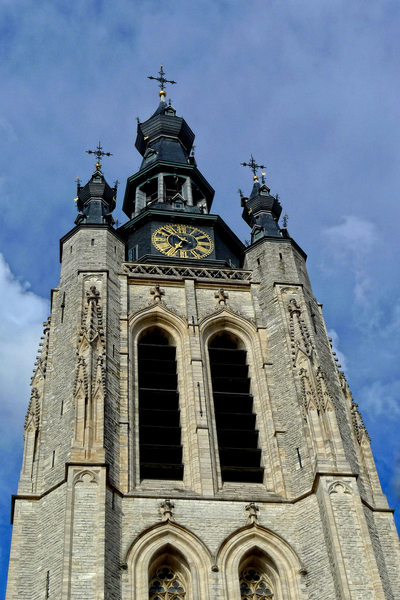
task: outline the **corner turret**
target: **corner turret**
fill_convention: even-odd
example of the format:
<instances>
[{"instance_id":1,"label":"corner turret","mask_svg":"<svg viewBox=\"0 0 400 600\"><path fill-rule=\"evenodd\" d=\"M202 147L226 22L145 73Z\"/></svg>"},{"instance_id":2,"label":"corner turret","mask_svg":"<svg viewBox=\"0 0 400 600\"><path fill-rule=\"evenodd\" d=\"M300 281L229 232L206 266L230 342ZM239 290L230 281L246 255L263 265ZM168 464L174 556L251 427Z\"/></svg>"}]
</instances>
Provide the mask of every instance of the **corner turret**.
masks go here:
<instances>
[{"instance_id":1,"label":"corner turret","mask_svg":"<svg viewBox=\"0 0 400 600\"><path fill-rule=\"evenodd\" d=\"M111 153L103 153L100 141L96 151L87 150L87 153L96 155L97 159L94 173L89 181L85 186L81 187L78 179L76 200L79 213L75 221L75 225L88 224L106 224L113 225L115 222L111 213L115 208L116 204L117 184L112 189L107 183L101 170L100 156L111 156Z\"/></svg>"},{"instance_id":2,"label":"corner turret","mask_svg":"<svg viewBox=\"0 0 400 600\"><path fill-rule=\"evenodd\" d=\"M270 188L263 182L261 185L257 176L254 176L254 182L252 191L249 198L241 197L241 204L243 207L242 217L251 228L251 241L252 243L263 237L281 237L281 231L278 224L282 209L278 199L270 194Z\"/></svg>"}]
</instances>

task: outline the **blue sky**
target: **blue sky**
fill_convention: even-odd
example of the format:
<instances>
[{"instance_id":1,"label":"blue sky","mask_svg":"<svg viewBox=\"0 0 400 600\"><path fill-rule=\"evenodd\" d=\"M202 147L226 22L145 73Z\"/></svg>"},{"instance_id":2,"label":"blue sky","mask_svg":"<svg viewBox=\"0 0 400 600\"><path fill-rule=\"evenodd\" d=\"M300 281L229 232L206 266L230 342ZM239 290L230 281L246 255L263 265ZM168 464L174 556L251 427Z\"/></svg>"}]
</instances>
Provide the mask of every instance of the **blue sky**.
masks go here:
<instances>
[{"instance_id":1,"label":"blue sky","mask_svg":"<svg viewBox=\"0 0 400 600\"><path fill-rule=\"evenodd\" d=\"M399 376L400 330L399 204L400 109L400 3L389 0L295 0L201 0L191 3L185 1L89 0L69 4L58 0L2 0L0 11L0 71L3 91L0 96L0 220L0 454L0 597L4 590L9 548L10 494L15 493L20 469L24 418L29 398L29 383L44 321L48 314L50 290L59 280L58 239L73 227L77 175L85 183L93 172L94 160L84 152L100 143L114 155L102 162L107 182L121 181L116 215L122 224L127 218L120 212L126 178L137 170L141 159L134 147L137 115L145 121L158 105L157 86L146 77L157 74L162 62L168 78L179 83L166 89L179 115L184 116L196 135L196 156L199 168L216 191L213 212L219 213L242 240L250 234L241 217L238 188L248 195L251 188L251 172L239 165L253 156L267 166L266 179L272 193L278 192L284 210L289 215L288 231L309 256L308 267L315 296L324 306L324 315L354 397L366 422L382 483L392 507L399 506L399 475L400 383Z\"/></svg>"}]
</instances>

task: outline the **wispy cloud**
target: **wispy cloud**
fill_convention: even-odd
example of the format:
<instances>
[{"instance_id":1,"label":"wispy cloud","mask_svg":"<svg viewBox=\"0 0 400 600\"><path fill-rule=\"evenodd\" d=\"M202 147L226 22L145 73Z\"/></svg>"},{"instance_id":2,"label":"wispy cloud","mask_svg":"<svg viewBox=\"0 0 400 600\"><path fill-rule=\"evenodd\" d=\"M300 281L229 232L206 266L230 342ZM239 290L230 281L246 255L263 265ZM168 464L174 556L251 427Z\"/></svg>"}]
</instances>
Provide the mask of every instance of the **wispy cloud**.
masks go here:
<instances>
[{"instance_id":1,"label":"wispy cloud","mask_svg":"<svg viewBox=\"0 0 400 600\"><path fill-rule=\"evenodd\" d=\"M49 309L49 302L28 290L29 284L18 281L11 272L0 253L0 292L1 304L0 337L0 451L4 459L5 454L22 442L22 426L30 395L29 383L36 352L39 344L43 321L47 318ZM7 482L0 474L0 493L2 487L7 486ZM2 461L3 467L7 461Z\"/></svg>"},{"instance_id":2,"label":"wispy cloud","mask_svg":"<svg viewBox=\"0 0 400 600\"><path fill-rule=\"evenodd\" d=\"M333 352L336 352L336 358L338 358L338 362L341 366L341 369L346 372L347 368L347 361L345 356L344 353L339 350L339 336L337 332L333 329L329 329L328 331L328 335L332 340L332 348Z\"/></svg>"},{"instance_id":3,"label":"wispy cloud","mask_svg":"<svg viewBox=\"0 0 400 600\"><path fill-rule=\"evenodd\" d=\"M373 287L373 277L371 277L371 258L376 250L379 239L377 228L374 223L358 216L350 215L344 217L341 224L325 228L322 233L326 241L325 250L326 261L325 268L331 270L345 269L354 275L354 301L362 305L370 302L370 292Z\"/></svg>"}]
</instances>

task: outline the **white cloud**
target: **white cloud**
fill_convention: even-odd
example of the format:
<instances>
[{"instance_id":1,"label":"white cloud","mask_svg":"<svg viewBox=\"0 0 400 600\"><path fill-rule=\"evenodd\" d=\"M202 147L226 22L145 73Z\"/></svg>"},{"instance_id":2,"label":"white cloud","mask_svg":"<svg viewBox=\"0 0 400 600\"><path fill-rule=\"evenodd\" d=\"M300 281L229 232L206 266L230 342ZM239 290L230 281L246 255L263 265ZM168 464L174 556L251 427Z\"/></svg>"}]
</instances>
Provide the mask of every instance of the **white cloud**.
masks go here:
<instances>
[{"instance_id":1,"label":"white cloud","mask_svg":"<svg viewBox=\"0 0 400 600\"><path fill-rule=\"evenodd\" d=\"M12 274L2 255L0 253L0 295L1 301L0 328L0 445L2 456L7 452L13 451L15 447L21 444L24 418L30 395L30 379L43 327L43 321L48 317L49 305L48 301L27 290L28 283L22 284ZM7 482L0 476L1 485L6 486Z\"/></svg>"},{"instance_id":2,"label":"white cloud","mask_svg":"<svg viewBox=\"0 0 400 600\"><path fill-rule=\"evenodd\" d=\"M393 381L385 383L381 381L374 381L365 387L363 387L359 390L360 400L362 403L362 410L369 414L369 418L374 418L380 415L390 415L392 419L400 420L400 381Z\"/></svg>"},{"instance_id":3,"label":"white cloud","mask_svg":"<svg viewBox=\"0 0 400 600\"><path fill-rule=\"evenodd\" d=\"M350 215L344 217L341 224L323 229L322 233L325 240L325 254L326 262L325 267L328 271L340 269L350 270L354 277L354 292L355 302L359 304L367 304L370 297L369 293L373 288L373 273L371 273L371 259L379 241L382 245L382 240L379 240L377 228L374 223L363 218Z\"/></svg>"},{"instance_id":4,"label":"white cloud","mask_svg":"<svg viewBox=\"0 0 400 600\"><path fill-rule=\"evenodd\" d=\"M336 358L338 358L338 362L341 366L341 369L346 372L347 370L347 361L345 356L344 353L339 350L339 337L337 333L334 329L330 329L329 331L328 329L328 335L332 340L332 348L333 352L336 352Z\"/></svg>"}]
</instances>

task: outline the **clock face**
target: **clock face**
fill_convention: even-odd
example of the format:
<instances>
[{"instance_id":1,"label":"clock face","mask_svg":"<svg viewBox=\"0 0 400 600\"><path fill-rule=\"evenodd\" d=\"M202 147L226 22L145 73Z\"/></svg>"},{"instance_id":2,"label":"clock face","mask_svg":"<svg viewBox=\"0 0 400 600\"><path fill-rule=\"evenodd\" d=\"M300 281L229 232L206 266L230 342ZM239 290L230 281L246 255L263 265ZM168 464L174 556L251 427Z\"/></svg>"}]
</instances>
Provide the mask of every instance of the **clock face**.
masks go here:
<instances>
[{"instance_id":1,"label":"clock face","mask_svg":"<svg viewBox=\"0 0 400 600\"><path fill-rule=\"evenodd\" d=\"M213 242L210 236L202 230L190 225L180 224L166 224L154 231L152 238L152 242L155 248L167 256L182 258L194 258L199 259L210 255L213 250L214 246Z\"/></svg>"}]
</instances>

